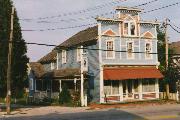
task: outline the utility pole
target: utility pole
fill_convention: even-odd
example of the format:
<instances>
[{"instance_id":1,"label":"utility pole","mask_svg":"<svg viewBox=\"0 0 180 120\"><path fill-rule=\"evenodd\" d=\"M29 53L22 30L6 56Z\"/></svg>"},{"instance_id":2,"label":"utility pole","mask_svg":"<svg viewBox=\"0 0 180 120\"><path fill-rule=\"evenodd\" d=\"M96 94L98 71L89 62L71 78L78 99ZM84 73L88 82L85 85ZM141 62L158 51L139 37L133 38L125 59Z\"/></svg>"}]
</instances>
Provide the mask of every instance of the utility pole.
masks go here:
<instances>
[{"instance_id":1,"label":"utility pole","mask_svg":"<svg viewBox=\"0 0 180 120\"><path fill-rule=\"evenodd\" d=\"M168 60L168 47L169 49L168 45L169 47L168 42L168 34L167 33L168 29L167 28L168 24L168 20L166 17L165 22L165 52L166 58L165 56L166 62L166 72L168 70L168 63L169 65ZM166 96L168 100L169 98L169 83L167 79L166 84ZM166 74L167 74L168 73L166 73Z\"/></svg>"},{"instance_id":2,"label":"utility pole","mask_svg":"<svg viewBox=\"0 0 180 120\"><path fill-rule=\"evenodd\" d=\"M13 24L14 20L14 8L12 5L11 20L11 27L10 31L11 29L10 34L9 44L8 57L8 61L7 76L7 89L6 104L6 108L7 114L10 114L11 108L10 104L11 106L11 85L10 87L11 81L11 70L12 56L12 47L13 33L13 26L14 22Z\"/></svg>"},{"instance_id":3,"label":"utility pole","mask_svg":"<svg viewBox=\"0 0 180 120\"><path fill-rule=\"evenodd\" d=\"M86 105L84 103L84 79L83 70L84 72L83 68L84 64L83 55L83 47L82 45L80 49L81 59L81 106L82 106Z\"/></svg>"}]
</instances>

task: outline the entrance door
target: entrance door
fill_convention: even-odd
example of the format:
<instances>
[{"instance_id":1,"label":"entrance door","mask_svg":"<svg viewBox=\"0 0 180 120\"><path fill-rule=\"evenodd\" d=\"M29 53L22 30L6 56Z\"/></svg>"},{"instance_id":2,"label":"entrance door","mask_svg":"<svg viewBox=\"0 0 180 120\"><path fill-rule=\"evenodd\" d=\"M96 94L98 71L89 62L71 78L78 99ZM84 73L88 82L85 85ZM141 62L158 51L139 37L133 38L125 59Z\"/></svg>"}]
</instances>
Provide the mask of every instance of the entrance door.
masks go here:
<instances>
[{"instance_id":1,"label":"entrance door","mask_svg":"<svg viewBox=\"0 0 180 120\"><path fill-rule=\"evenodd\" d=\"M133 95L132 88L133 90L132 80L124 80L123 83L123 95L124 99L133 99Z\"/></svg>"}]
</instances>

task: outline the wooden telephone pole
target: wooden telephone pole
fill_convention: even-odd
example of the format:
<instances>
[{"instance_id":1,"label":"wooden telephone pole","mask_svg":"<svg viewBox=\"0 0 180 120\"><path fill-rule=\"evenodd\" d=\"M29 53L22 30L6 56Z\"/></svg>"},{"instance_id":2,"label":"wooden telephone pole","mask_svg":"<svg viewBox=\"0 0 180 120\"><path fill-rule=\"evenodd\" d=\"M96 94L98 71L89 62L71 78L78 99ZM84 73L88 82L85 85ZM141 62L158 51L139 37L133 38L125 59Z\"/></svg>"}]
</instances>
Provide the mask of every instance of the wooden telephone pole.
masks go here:
<instances>
[{"instance_id":1,"label":"wooden telephone pole","mask_svg":"<svg viewBox=\"0 0 180 120\"><path fill-rule=\"evenodd\" d=\"M167 31L168 29L167 28L168 24L168 20L166 17L165 22L165 50L166 58L165 56L166 62L166 72L168 70L168 63L169 65L168 59L169 55L168 57L168 48L169 50L168 39ZM167 81L166 86L166 96L168 100L169 98L169 83L167 80L166 83ZM166 74L167 74L168 73L166 73Z\"/></svg>"},{"instance_id":2,"label":"wooden telephone pole","mask_svg":"<svg viewBox=\"0 0 180 120\"><path fill-rule=\"evenodd\" d=\"M14 15L14 8L12 5L11 20L11 27L10 31L11 29L10 34L9 45L8 56L8 60L7 75L7 89L6 104L6 108L7 114L10 114L11 108L10 104L11 106L11 85L10 87L11 81L11 70L12 56L12 47L13 33L13 29Z\"/></svg>"}]
</instances>

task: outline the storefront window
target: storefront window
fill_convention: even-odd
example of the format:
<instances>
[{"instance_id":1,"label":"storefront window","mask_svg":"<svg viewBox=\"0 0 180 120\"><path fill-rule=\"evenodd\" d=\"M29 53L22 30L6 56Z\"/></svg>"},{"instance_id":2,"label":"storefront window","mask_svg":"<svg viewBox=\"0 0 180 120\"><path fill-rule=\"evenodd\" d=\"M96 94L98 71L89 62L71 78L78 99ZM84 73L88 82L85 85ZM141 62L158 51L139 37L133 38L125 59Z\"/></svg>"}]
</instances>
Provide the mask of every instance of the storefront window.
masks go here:
<instances>
[{"instance_id":1,"label":"storefront window","mask_svg":"<svg viewBox=\"0 0 180 120\"><path fill-rule=\"evenodd\" d=\"M108 95L112 95L119 94L119 81L104 81L104 94Z\"/></svg>"},{"instance_id":2,"label":"storefront window","mask_svg":"<svg viewBox=\"0 0 180 120\"><path fill-rule=\"evenodd\" d=\"M143 92L155 92L155 80L153 79L144 79L143 81L142 79L142 84Z\"/></svg>"}]
</instances>

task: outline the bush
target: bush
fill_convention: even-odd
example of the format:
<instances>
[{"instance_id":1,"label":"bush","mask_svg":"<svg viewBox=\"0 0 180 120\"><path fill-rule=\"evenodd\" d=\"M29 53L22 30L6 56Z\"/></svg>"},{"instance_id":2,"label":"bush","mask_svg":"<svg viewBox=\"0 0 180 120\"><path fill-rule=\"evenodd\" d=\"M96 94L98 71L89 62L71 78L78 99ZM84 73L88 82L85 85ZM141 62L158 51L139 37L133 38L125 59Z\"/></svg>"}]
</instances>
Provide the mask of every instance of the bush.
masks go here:
<instances>
[{"instance_id":1,"label":"bush","mask_svg":"<svg viewBox=\"0 0 180 120\"><path fill-rule=\"evenodd\" d=\"M80 106L81 105L80 102L81 104L80 99L80 92L76 91L74 91L72 95L72 101L74 108L76 106Z\"/></svg>"},{"instance_id":2,"label":"bush","mask_svg":"<svg viewBox=\"0 0 180 120\"><path fill-rule=\"evenodd\" d=\"M66 86L67 85L64 85L61 92L59 94L59 104L62 104L60 105L71 103L72 99L72 98L69 91L68 90Z\"/></svg>"}]
</instances>

